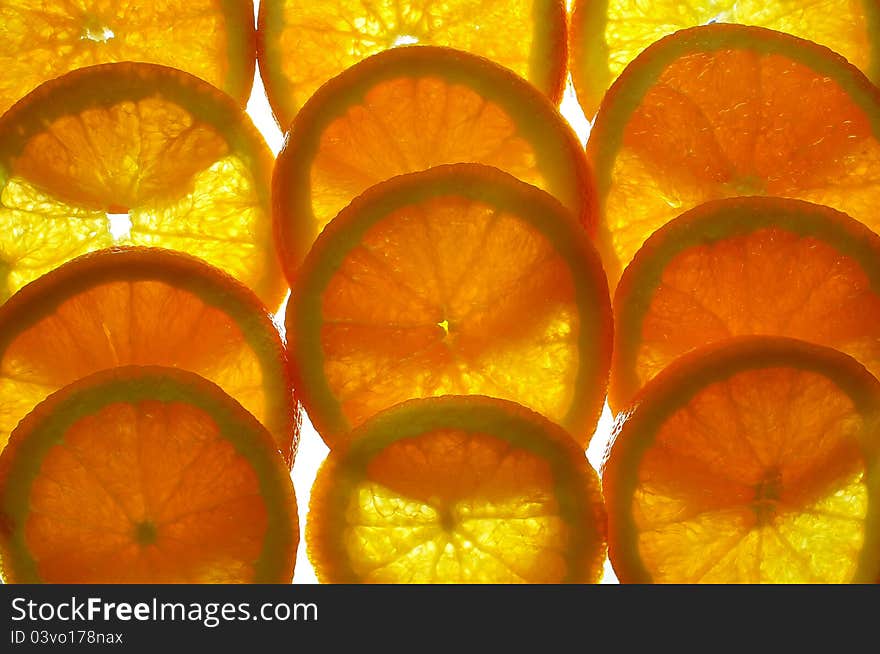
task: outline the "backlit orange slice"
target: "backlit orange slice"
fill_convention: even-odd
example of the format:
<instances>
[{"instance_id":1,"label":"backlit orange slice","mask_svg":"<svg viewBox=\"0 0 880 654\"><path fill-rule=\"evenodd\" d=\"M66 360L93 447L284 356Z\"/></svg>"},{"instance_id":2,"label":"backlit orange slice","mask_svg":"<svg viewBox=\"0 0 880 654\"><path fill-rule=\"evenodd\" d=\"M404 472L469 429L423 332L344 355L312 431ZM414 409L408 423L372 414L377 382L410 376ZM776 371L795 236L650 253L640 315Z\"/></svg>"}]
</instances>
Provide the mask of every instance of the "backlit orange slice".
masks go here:
<instances>
[{"instance_id":1,"label":"backlit orange slice","mask_svg":"<svg viewBox=\"0 0 880 654\"><path fill-rule=\"evenodd\" d=\"M761 334L787 336L825 345L847 352L876 375L880 375L880 238L861 224L832 209L795 200L768 198L740 198L710 202L682 215L654 233L624 272L614 298L615 340L609 398L612 409L625 408L637 390L679 355L705 344L740 335Z\"/></svg>"},{"instance_id":2,"label":"backlit orange slice","mask_svg":"<svg viewBox=\"0 0 880 654\"><path fill-rule=\"evenodd\" d=\"M292 578L298 538L296 503L290 477L271 437L249 413L214 385L189 372L166 368L126 367L94 374L52 395L20 424L0 458L0 551L4 580L13 583L289 583Z\"/></svg>"},{"instance_id":3,"label":"backlit orange slice","mask_svg":"<svg viewBox=\"0 0 880 654\"><path fill-rule=\"evenodd\" d=\"M274 214L281 252L288 278L292 281L306 252L325 225L358 195L371 186L399 174L420 171L437 165L467 162L491 165L550 192L591 228L595 218L592 180L577 136L546 97L514 73L480 57L447 48L424 46L392 49L358 63L327 83L310 99L292 123L288 139L277 160L273 181Z\"/></svg>"},{"instance_id":4,"label":"backlit orange slice","mask_svg":"<svg viewBox=\"0 0 880 654\"><path fill-rule=\"evenodd\" d=\"M287 290L274 252L269 199L272 153L238 103L199 79L177 70L148 64L116 63L83 68L40 86L0 118L0 303L23 285L80 254L116 244L155 246L185 251L225 270L247 285L273 310L279 306Z\"/></svg>"},{"instance_id":5,"label":"backlit orange slice","mask_svg":"<svg viewBox=\"0 0 880 654\"><path fill-rule=\"evenodd\" d=\"M103 369L131 364L172 366L190 370L218 384L260 420L275 438L277 447L290 462L296 447L298 425L287 367L287 355L271 316L251 292L222 272L188 256L164 250L135 248L105 250L79 257L23 288L0 308L0 450L17 423L47 395L76 380Z\"/></svg>"},{"instance_id":6,"label":"backlit orange slice","mask_svg":"<svg viewBox=\"0 0 880 654\"><path fill-rule=\"evenodd\" d=\"M595 429L604 400L610 359L612 325L607 287L598 256L574 217L549 195L493 168L461 163L396 178L367 191L326 227L306 260L287 309L287 331L296 386L313 425L331 447L347 439L349 431L383 409L411 398L452 394L489 395L519 402L564 426L579 444L586 444Z\"/></svg>"},{"instance_id":7,"label":"backlit orange slice","mask_svg":"<svg viewBox=\"0 0 880 654\"><path fill-rule=\"evenodd\" d=\"M880 7L875 0L825 0L819 3L812 3L801 0L703 0L685 3L675 0L652 0L648 2L637 0L575 0L570 29L572 74L579 101L588 116L593 116L610 84L640 52L661 38L681 29L713 23L733 23L759 26L791 34L826 46L842 55L876 81L880 78L880 52L877 47L880 36Z\"/></svg>"},{"instance_id":8,"label":"backlit orange slice","mask_svg":"<svg viewBox=\"0 0 880 654\"><path fill-rule=\"evenodd\" d=\"M253 81L255 57L254 9L251 0L163 0L159 2L133 2L129 0L80 0L76 1L17 0L0 3L0 67L4 72L0 84L0 114L22 97L42 83L72 70L97 64L122 61L138 61L177 67L204 79L227 92L244 105L249 95Z\"/></svg>"},{"instance_id":9,"label":"backlit orange slice","mask_svg":"<svg viewBox=\"0 0 880 654\"><path fill-rule=\"evenodd\" d=\"M704 347L682 357L647 384L619 422L602 477L609 518L609 557L622 583L818 583L875 582L880 570L880 383L852 358L829 348L789 339L765 337L746 337Z\"/></svg>"},{"instance_id":10,"label":"backlit orange slice","mask_svg":"<svg viewBox=\"0 0 880 654\"><path fill-rule=\"evenodd\" d=\"M595 471L563 430L532 412L510 402L474 396L413 400L383 413L361 427L348 448L332 452L319 471L311 496L307 533L308 553L320 581L328 583L592 583L600 580L605 550L605 516Z\"/></svg>"},{"instance_id":11,"label":"backlit orange slice","mask_svg":"<svg viewBox=\"0 0 880 654\"><path fill-rule=\"evenodd\" d=\"M643 242L659 227L694 206L723 197L758 195L796 198L831 206L878 230L880 222L874 208L880 196L880 93L859 70L828 49L794 37L760 28L734 25L711 25L681 31L651 46L629 65L605 97L586 147L596 175L601 209L598 243L612 287Z\"/></svg>"},{"instance_id":12,"label":"backlit orange slice","mask_svg":"<svg viewBox=\"0 0 880 654\"><path fill-rule=\"evenodd\" d=\"M422 0L394 0L382 3L359 0L316 2L312 0L263 0L260 4L258 47L261 71L274 112L283 128L288 125L298 110L322 84L364 58L393 47L416 44L452 47L487 57L527 78L556 103L561 99L567 71L566 9L563 0L456 0L439 3Z\"/></svg>"}]
</instances>

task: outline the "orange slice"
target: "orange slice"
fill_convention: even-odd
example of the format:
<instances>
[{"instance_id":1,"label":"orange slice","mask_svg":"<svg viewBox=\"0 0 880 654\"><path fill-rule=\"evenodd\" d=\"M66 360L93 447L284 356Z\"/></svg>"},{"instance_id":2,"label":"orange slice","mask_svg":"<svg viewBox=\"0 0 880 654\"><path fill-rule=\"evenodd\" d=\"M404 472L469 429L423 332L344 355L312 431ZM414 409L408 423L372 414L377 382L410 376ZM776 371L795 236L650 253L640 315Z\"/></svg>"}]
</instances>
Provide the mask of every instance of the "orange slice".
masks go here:
<instances>
[{"instance_id":1,"label":"orange slice","mask_svg":"<svg viewBox=\"0 0 880 654\"><path fill-rule=\"evenodd\" d=\"M563 430L536 414L510 402L474 396L413 400L383 413L361 427L348 448L332 452L321 467L312 490L306 536L309 556L319 580L326 583L594 583L600 580L605 553L605 514L595 471Z\"/></svg>"},{"instance_id":2,"label":"orange slice","mask_svg":"<svg viewBox=\"0 0 880 654\"><path fill-rule=\"evenodd\" d=\"M593 116L610 84L640 52L662 37L682 29L713 23L733 23L759 26L780 31L824 45L841 54L875 81L880 80L880 59L877 47L880 30L880 12L875 0L827 0L821 3L805 3L801 0L704 0L700 2L683 4L674 0L653 0L649 4L632 0L575 0L570 29L572 75L579 101L588 116Z\"/></svg>"},{"instance_id":3,"label":"orange slice","mask_svg":"<svg viewBox=\"0 0 880 654\"><path fill-rule=\"evenodd\" d=\"M589 226L594 222L593 185L578 138L547 98L515 74L487 60L447 48L424 46L393 49L376 55L352 67L319 89L292 122L288 139L277 160L273 181L273 205L280 250L288 278L292 281L305 254L323 227L364 190L395 175L418 171L442 164L469 162L491 165L550 192Z\"/></svg>"},{"instance_id":4,"label":"orange slice","mask_svg":"<svg viewBox=\"0 0 880 654\"><path fill-rule=\"evenodd\" d=\"M249 96L253 81L255 58L253 4L250 0L173 0L154 3L90 0L48 3L42 0L18 0L0 4L0 67L4 72L0 85L0 114L40 84L72 70L97 64L122 61L138 61L177 67L195 75L226 91L244 105Z\"/></svg>"},{"instance_id":5,"label":"orange slice","mask_svg":"<svg viewBox=\"0 0 880 654\"><path fill-rule=\"evenodd\" d=\"M0 450L19 421L51 392L94 372L122 365L159 365L184 368L212 380L240 402L266 426L286 460L291 461L297 444L298 424L287 366L287 353L270 315L250 291L222 272L183 254L154 249L131 248L105 250L79 257L23 288L0 308Z\"/></svg>"},{"instance_id":6,"label":"orange slice","mask_svg":"<svg viewBox=\"0 0 880 654\"><path fill-rule=\"evenodd\" d=\"M216 386L191 373L169 368L129 367L100 372L64 388L39 405L18 427L0 458L0 550L4 580L13 583L287 583L292 579L298 536L296 504L289 473L266 430L245 410Z\"/></svg>"},{"instance_id":7,"label":"orange slice","mask_svg":"<svg viewBox=\"0 0 880 654\"><path fill-rule=\"evenodd\" d=\"M744 337L700 349L679 359L647 384L618 425L602 477L609 516L609 554L618 578L622 583L817 583L874 582L880 572L880 430L880 383L853 359L832 349L787 338Z\"/></svg>"},{"instance_id":8,"label":"orange slice","mask_svg":"<svg viewBox=\"0 0 880 654\"><path fill-rule=\"evenodd\" d=\"M189 252L225 270L252 288L272 310L279 306L287 290L274 251L270 212L271 151L237 102L195 77L174 69L147 64L117 63L81 69L41 86L0 117L0 303L17 289L75 256L116 244L157 246Z\"/></svg>"},{"instance_id":9,"label":"orange slice","mask_svg":"<svg viewBox=\"0 0 880 654\"><path fill-rule=\"evenodd\" d=\"M378 4L364 0L320 3L308 0L263 0L260 4L258 48L261 69L272 108L282 127L288 126L298 110L323 83L365 58L394 47L416 44L453 47L489 58L528 79L554 102L558 103L564 90L567 68L566 8L561 0L490 0L479 2L464 0L436 3L425 0L398 0Z\"/></svg>"},{"instance_id":10,"label":"orange slice","mask_svg":"<svg viewBox=\"0 0 880 654\"><path fill-rule=\"evenodd\" d=\"M610 361L612 324L607 286L597 255L576 221L552 197L497 170L472 164L460 164L395 178L368 191L328 225L309 254L287 310L287 333L297 389L313 424L331 448L348 437L350 430L381 410L408 399L449 394L489 395L519 402L563 425L580 444L586 444L595 428L603 404Z\"/></svg>"},{"instance_id":11,"label":"orange slice","mask_svg":"<svg viewBox=\"0 0 880 654\"><path fill-rule=\"evenodd\" d=\"M611 286L615 286L623 268L651 233L686 210L713 199L736 196L759 195L797 198L836 208L878 230L880 223L873 208L880 194L880 93L860 71L824 47L787 35L755 27L713 25L681 31L651 46L629 65L605 97L586 148L596 174L602 216L597 237Z\"/></svg>"},{"instance_id":12,"label":"orange slice","mask_svg":"<svg viewBox=\"0 0 880 654\"><path fill-rule=\"evenodd\" d=\"M609 402L614 411L627 405L637 390L679 355L702 345L740 335L761 334L787 336L824 345L847 352L868 368L875 376L880 375L880 238L860 223L835 210L795 200L767 198L741 198L709 202L664 225L645 244L625 271L614 297L615 335Z\"/></svg>"}]
</instances>

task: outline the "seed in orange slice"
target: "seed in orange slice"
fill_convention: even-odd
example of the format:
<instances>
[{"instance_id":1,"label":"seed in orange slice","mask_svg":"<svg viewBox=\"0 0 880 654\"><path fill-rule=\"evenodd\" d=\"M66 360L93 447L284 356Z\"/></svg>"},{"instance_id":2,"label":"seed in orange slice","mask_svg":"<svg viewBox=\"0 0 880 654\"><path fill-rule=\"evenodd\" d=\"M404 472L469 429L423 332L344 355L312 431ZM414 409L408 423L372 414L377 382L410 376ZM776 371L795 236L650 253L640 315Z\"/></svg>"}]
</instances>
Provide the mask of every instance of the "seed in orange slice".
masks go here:
<instances>
[{"instance_id":1,"label":"seed in orange slice","mask_svg":"<svg viewBox=\"0 0 880 654\"><path fill-rule=\"evenodd\" d=\"M135 366L102 371L66 387L43 402L18 426L0 458L0 550L4 579L11 583L287 583L292 579L298 536L296 504L290 476L269 434L247 411L215 385L194 374L176 369Z\"/></svg>"},{"instance_id":2,"label":"seed in orange slice","mask_svg":"<svg viewBox=\"0 0 880 654\"><path fill-rule=\"evenodd\" d=\"M591 227L594 220L593 184L578 137L547 98L514 73L481 57L447 48L427 46L414 46L385 51L358 63L327 83L308 101L292 123L287 141L278 158L273 178L273 206L280 251L288 277L292 282L307 251L324 226L361 192L396 175L428 169L437 165L469 162L492 165L549 192Z\"/></svg>"},{"instance_id":3,"label":"seed in orange slice","mask_svg":"<svg viewBox=\"0 0 880 654\"><path fill-rule=\"evenodd\" d=\"M473 164L460 164L398 177L367 191L328 225L309 254L288 306L286 325L296 388L314 426L331 447L347 439L349 431L380 411L408 399L441 395L489 395L518 402L563 425L578 443L586 444L594 431L604 400L610 361L612 324L607 285L595 250L573 216L547 194L498 170Z\"/></svg>"},{"instance_id":4,"label":"seed in orange slice","mask_svg":"<svg viewBox=\"0 0 880 654\"><path fill-rule=\"evenodd\" d=\"M19 421L50 393L96 371L123 365L158 365L183 368L195 372L221 386L267 427L287 461L292 461L298 434L298 413L294 405L284 345L269 313L251 292L226 274L182 253L148 248L120 248L99 251L75 259L19 290L0 310L0 450Z\"/></svg>"},{"instance_id":5,"label":"seed in orange slice","mask_svg":"<svg viewBox=\"0 0 880 654\"><path fill-rule=\"evenodd\" d=\"M705 202L726 197L755 195L789 197L834 207L877 230L880 226L874 207L880 194L880 93L860 71L830 50L795 37L756 27L718 24L683 30L648 48L626 68L604 99L586 147L596 175L601 213L597 239L612 288L639 247L654 231L683 212Z\"/></svg>"},{"instance_id":6,"label":"seed in orange slice","mask_svg":"<svg viewBox=\"0 0 880 654\"><path fill-rule=\"evenodd\" d=\"M817 583L874 582L880 571L880 383L851 357L826 347L776 336L740 337L701 348L677 360L646 385L618 423L602 475L609 518L609 556L619 580L625 583Z\"/></svg>"},{"instance_id":7,"label":"seed in orange slice","mask_svg":"<svg viewBox=\"0 0 880 654\"><path fill-rule=\"evenodd\" d=\"M596 583L601 577L605 551L605 517L597 475L567 434L554 424L514 403L483 397L445 397L410 401L380 414L360 428L348 447L331 452L319 471L312 490L306 536L309 556L319 580L328 583Z\"/></svg>"},{"instance_id":8,"label":"seed in orange slice","mask_svg":"<svg viewBox=\"0 0 880 654\"><path fill-rule=\"evenodd\" d=\"M732 23L758 26L780 31L824 45L844 56L873 80L880 80L880 58L877 53L880 36L880 8L875 0L830 0L820 3L805 3L801 0L704 0L700 2L683 4L674 0L653 0L649 3L632 0L575 0L570 25L570 42L572 75L579 102L588 116L593 116L610 84L638 54L657 40L678 30L713 23Z\"/></svg>"},{"instance_id":9,"label":"seed in orange slice","mask_svg":"<svg viewBox=\"0 0 880 654\"><path fill-rule=\"evenodd\" d=\"M75 69L103 63L126 61L148 62L180 68L209 82L233 96L243 105L248 99L253 81L255 58L255 39L253 3L248 0L165 0L153 3L122 1L85 0L77 2L46 2L42 0L17 0L0 4L0 67L4 72L0 85L0 114L40 84Z\"/></svg>"},{"instance_id":10,"label":"seed in orange slice","mask_svg":"<svg viewBox=\"0 0 880 654\"><path fill-rule=\"evenodd\" d=\"M177 70L149 64L115 63L81 69L39 86L0 119L0 303L17 289L77 255L118 244L154 246L184 251L222 268L249 286L274 311L287 291L274 249L270 210L271 151L242 108L231 98L197 78Z\"/></svg>"},{"instance_id":11,"label":"seed in orange slice","mask_svg":"<svg viewBox=\"0 0 880 654\"><path fill-rule=\"evenodd\" d=\"M261 69L272 108L282 127L288 126L298 110L322 84L367 57L391 48L415 44L451 47L483 56L511 69L531 82L557 104L564 90L567 68L566 8L562 0L490 0L479 2L464 0L436 3L425 0L399 0L378 4L364 0L346 0L342 2L316 2L309 0L263 0L260 4L258 48Z\"/></svg>"},{"instance_id":12,"label":"seed in orange slice","mask_svg":"<svg viewBox=\"0 0 880 654\"><path fill-rule=\"evenodd\" d=\"M718 200L697 207L659 229L641 248L623 274L614 297L615 334L609 400L612 410L624 408L638 390L676 357L699 346L735 336L757 334L787 336L832 347L852 355L876 376L880 374L880 238L860 223L833 209L796 200L758 197Z\"/></svg>"}]
</instances>

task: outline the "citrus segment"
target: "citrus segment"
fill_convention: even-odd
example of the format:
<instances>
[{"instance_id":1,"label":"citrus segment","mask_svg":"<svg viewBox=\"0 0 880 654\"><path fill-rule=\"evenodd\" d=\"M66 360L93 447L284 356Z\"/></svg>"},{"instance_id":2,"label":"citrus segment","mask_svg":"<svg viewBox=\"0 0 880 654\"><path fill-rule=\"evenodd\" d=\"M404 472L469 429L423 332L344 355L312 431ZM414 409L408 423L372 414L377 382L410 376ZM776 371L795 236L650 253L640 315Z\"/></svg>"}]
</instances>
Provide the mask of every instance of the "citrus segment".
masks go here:
<instances>
[{"instance_id":1,"label":"citrus segment","mask_svg":"<svg viewBox=\"0 0 880 654\"><path fill-rule=\"evenodd\" d=\"M626 406L636 391L674 359L695 347L734 336L756 334L788 336L843 350L864 364L876 377L880 371L880 239L863 225L832 209L795 200L768 198L737 198L707 203L666 224L647 241L624 272L614 298L615 334L609 401L613 410Z\"/></svg>"},{"instance_id":2,"label":"citrus segment","mask_svg":"<svg viewBox=\"0 0 880 654\"><path fill-rule=\"evenodd\" d=\"M104 63L127 61L147 62L180 68L213 84L231 95L243 106L250 95L255 65L255 39L252 2L248 0L164 0L148 3L117 0L111 3L98 0L47 3L40 0L19 0L0 4L0 67L5 72L0 84L0 114L40 84L76 69Z\"/></svg>"},{"instance_id":3,"label":"citrus segment","mask_svg":"<svg viewBox=\"0 0 880 654\"><path fill-rule=\"evenodd\" d=\"M582 454L563 430L532 412L510 402L474 396L414 400L384 412L362 427L346 449L332 451L320 470L311 494L307 539L309 556L322 583L590 583L600 580L605 547L605 516L596 475Z\"/></svg>"},{"instance_id":4,"label":"citrus segment","mask_svg":"<svg viewBox=\"0 0 880 654\"><path fill-rule=\"evenodd\" d=\"M880 571L880 484L876 462L880 447L880 383L853 359L832 349L795 340L767 336L740 338L704 347L680 358L646 385L618 425L604 468L603 485L609 513L609 555L619 579L625 583L818 583L873 582Z\"/></svg>"},{"instance_id":5,"label":"citrus segment","mask_svg":"<svg viewBox=\"0 0 880 654\"><path fill-rule=\"evenodd\" d=\"M877 47L880 36L880 9L874 0L824 0L818 3L804 3L798 0L704 0L686 3L670 0L663 0L646 3L635 0L575 0L570 27L571 69L579 101L588 117L594 115L608 87L633 59L654 42L681 29L714 23L732 23L758 26L775 30L813 41L840 53L875 81L880 77L880 60Z\"/></svg>"},{"instance_id":6,"label":"citrus segment","mask_svg":"<svg viewBox=\"0 0 880 654\"><path fill-rule=\"evenodd\" d=\"M437 3L421 0L398 0L378 4L364 0L316 4L307 0L266 0L260 3L258 46L260 64L273 110L282 127L288 126L298 110L323 83L365 58L394 47L417 44L451 47L486 57L528 79L554 102L561 100L567 69L566 7L562 0L493 0L478 2L471 0Z\"/></svg>"},{"instance_id":7,"label":"citrus segment","mask_svg":"<svg viewBox=\"0 0 880 654\"><path fill-rule=\"evenodd\" d=\"M195 372L221 386L266 426L287 461L292 461L297 441L297 418L287 366L286 351L270 315L253 294L229 276L197 260L175 252L142 248L118 248L91 253L68 263L20 290L0 310L0 450L19 421L50 393L98 370L131 364L179 367Z\"/></svg>"},{"instance_id":8,"label":"citrus segment","mask_svg":"<svg viewBox=\"0 0 880 654\"><path fill-rule=\"evenodd\" d=\"M193 374L175 369L130 367L100 372L64 388L39 405L18 427L0 458L0 545L5 581L16 583L290 583L298 539L296 505L289 474L270 436L248 412L214 385Z\"/></svg>"},{"instance_id":9,"label":"citrus segment","mask_svg":"<svg viewBox=\"0 0 880 654\"><path fill-rule=\"evenodd\" d=\"M274 250L270 211L271 152L240 106L206 83L180 71L148 64L117 63L101 65L75 71L39 87L0 118L0 302L20 287L75 256L115 244L143 245L182 250L220 267L250 286L272 310L279 306L286 290Z\"/></svg>"},{"instance_id":10,"label":"citrus segment","mask_svg":"<svg viewBox=\"0 0 880 654\"><path fill-rule=\"evenodd\" d=\"M586 443L595 428L604 399L611 348L611 315L605 279L596 253L576 221L552 197L497 170L472 164L460 164L395 178L368 191L327 226L307 258L287 309L287 329L296 385L314 426L331 447L345 439L350 430L381 410L411 398L451 394L484 394L517 401L563 425L579 443Z\"/></svg>"},{"instance_id":11,"label":"citrus segment","mask_svg":"<svg viewBox=\"0 0 880 654\"><path fill-rule=\"evenodd\" d=\"M797 198L834 207L872 227L880 227L873 210L880 182L880 93L857 69L827 49L795 37L755 27L712 25L681 31L654 44L629 65L607 95L598 114L586 150L596 173L601 213L598 241L610 282L615 286L623 268L653 231L686 210L710 200L734 196L761 195Z\"/></svg>"},{"instance_id":12,"label":"citrus segment","mask_svg":"<svg viewBox=\"0 0 880 654\"><path fill-rule=\"evenodd\" d=\"M469 162L491 165L550 192L590 227L594 219L593 190L582 149L576 135L545 96L511 72L487 60L447 48L422 46L388 50L357 64L327 83L312 97L292 123L287 141L278 158L273 178L273 205L280 250L290 280L317 235L351 200L371 186L399 174L420 171L442 164Z\"/></svg>"}]
</instances>

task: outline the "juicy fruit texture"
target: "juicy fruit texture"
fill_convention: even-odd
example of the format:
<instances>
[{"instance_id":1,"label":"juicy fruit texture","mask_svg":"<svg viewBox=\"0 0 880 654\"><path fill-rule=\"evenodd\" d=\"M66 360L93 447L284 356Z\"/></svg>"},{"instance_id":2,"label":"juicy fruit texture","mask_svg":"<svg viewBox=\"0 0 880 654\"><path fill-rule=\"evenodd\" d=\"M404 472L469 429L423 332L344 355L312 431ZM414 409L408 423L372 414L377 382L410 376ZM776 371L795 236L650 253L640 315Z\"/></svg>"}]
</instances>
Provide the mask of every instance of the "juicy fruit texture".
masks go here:
<instances>
[{"instance_id":1,"label":"juicy fruit texture","mask_svg":"<svg viewBox=\"0 0 880 654\"><path fill-rule=\"evenodd\" d=\"M446 48L424 46L400 48L380 53L350 68L321 88L309 101L293 121L288 139L278 158L273 178L273 204L280 251L289 280L293 281L304 256L323 227L365 189L395 176L444 164L471 162L494 166L551 193L591 228L595 218L593 185L578 138L546 97L513 73L485 59Z\"/></svg>"},{"instance_id":2,"label":"juicy fruit texture","mask_svg":"<svg viewBox=\"0 0 880 654\"><path fill-rule=\"evenodd\" d=\"M752 195L793 197L833 207L877 230L880 226L874 208L880 189L880 93L858 70L827 49L797 38L759 28L730 25L712 25L679 32L646 49L623 73L604 99L586 148L596 174L602 216L597 238L609 280L614 287L622 270L651 233L686 210L715 198Z\"/></svg>"},{"instance_id":3,"label":"juicy fruit texture","mask_svg":"<svg viewBox=\"0 0 880 654\"><path fill-rule=\"evenodd\" d=\"M287 336L295 371L293 380L314 426L331 447L348 438L348 431L378 412L406 399L452 394L489 395L519 402L564 426L581 445L590 439L602 408L610 363L612 323L607 285L597 254L576 221L552 197L493 168L461 163L396 178L365 193L325 229L306 260L287 309Z\"/></svg>"},{"instance_id":4,"label":"juicy fruit texture","mask_svg":"<svg viewBox=\"0 0 880 654\"><path fill-rule=\"evenodd\" d=\"M154 246L185 251L229 272L248 286L274 311L287 292L274 250L270 212L270 180L273 155L240 106L216 89L184 72L148 64L115 63L80 69L39 87L0 118L0 301L4 301L17 289L77 255L118 244Z\"/></svg>"},{"instance_id":5,"label":"juicy fruit texture","mask_svg":"<svg viewBox=\"0 0 880 654\"><path fill-rule=\"evenodd\" d=\"M0 67L4 72L0 85L0 114L40 84L75 69L103 63L126 61L148 62L180 68L207 81L228 93L244 105L250 93L255 67L254 47L253 6L251 0L154 0L149 2L85 0L77 2L46 2L42 0L17 0L0 4Z\"/></svg>"},{"instance_id":6,"label":"juicy fruit texture","mask_svg":"<svg viewBox=\"0 0 880 654\"><path fill-rule=\"evenodd\" d=\"M555 102L561 100L567 69L566 9L562 0L455 0L451 2L435 3L424 0L397 0L378 4L364 0L346 0L342 2L315 2L311 0L264 0L260 5L258 44L261 71L265 77L267 90L275 114L284 129L298 110L323 83L365 58L390 48L414 44L446 46L483 56L514 71L529 80Z\"/></svg>"},{"instance_id":7,"label":"juicy fruit texture","mask_svg":"<svg viewBox=\"0 0 880 654\"><path fill-rule=\"evenodd\" d=\"M622 583L817 583L874 582L880 572L880 482L876 460L880 451L880 383L849 356L821 346L776 337L747 337L705 347L679 359L647 385L619 425L602 475L609 516L609 555Z\"/></svg>"},{"instance_id":8,"label":"juicy fruit texture","mask_svg":"<svg viewBox=\"0 0 880 654\"><path fill-rule=\"evenodd\" d=\"M153 249L133 248L104 250L75 259L22 289L0 308L0 450L19 421L51 392L94 372L122 365L161 365L188 369L218 384L245 407L269 430L287 461L292 461L297 439L297 421L288 371L286 352L270 316L252 293L223 273L183 254Z\"/></svg>"},{"instance_id":9,"label":"juicy fruit texture","mask_svg":"<svg viewBox=\"0 0 880 654\"><path fill-rule=\"evenodd\" d=\"M348 448L332 452L320 470L311 494L307 539L309 556L321 581L335 583L593 583L600 579L605 551L605 515L595 472L568 436L555 425L516 404L483 397L448 397L411 401L387 411L363 426Z\"/></svg>"},{"instance_id":10,"label":"juicy fruit texture","mask_svg":"<svg viewBox=\"0 0 880 654\"><path fill-rule=\"evenodd\" d=\"M835 210L794 200L770 198L739 198L712 202L701 206L668 223L648 240L625 271L614 297L615 333L609 402L613 411L625 407L640 388L677 357L694 348L734 336L756 334L787 336L836 348L856 358L876 376L880 374L880 238L858 222Z\"/></svg>"},{"instance_id":11,"label":"juicy fruit texture","mask_svg":"<svg viewBox=\"0 0 880 654\"><path fill-rule=\"evenodd\" d=\"M610 84L641 51L663 37L682 29L713 23L735 23L768 28L813 41L838 52L876 81L880 78L880 61L878 57L877 40L880 29L880 12L876 0L826 0L820 3L805 3L801 0L705 0L683 3L679 0L653 0L649 3L632 0L575 0L570 29L572 75L579 101L588 117L594 114Z\"/></svg>"},{"instance_id":12,"label":"juicy fruit texture","mask_svg":"<svg viewBox=\"0 0 880 654\"><path fill-rule=\"evenodd\" d=\"M128 367L97 373L52 395L20 424L0 458L0 550L4 580L15 583L290 583L298 540L296 503L289 474L268 433L254 418L216 386L191 373L168 368Z\"/></svg>"}]
</instances>

